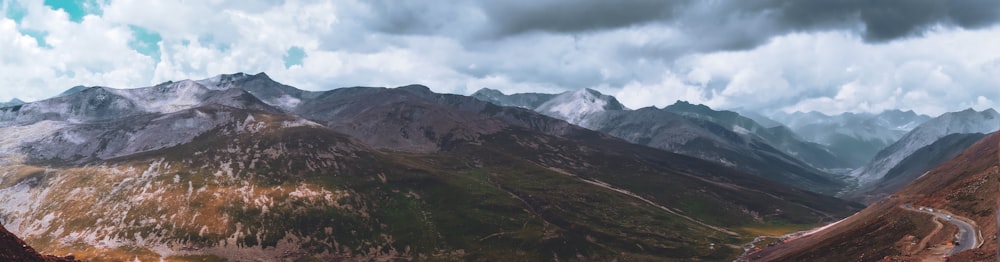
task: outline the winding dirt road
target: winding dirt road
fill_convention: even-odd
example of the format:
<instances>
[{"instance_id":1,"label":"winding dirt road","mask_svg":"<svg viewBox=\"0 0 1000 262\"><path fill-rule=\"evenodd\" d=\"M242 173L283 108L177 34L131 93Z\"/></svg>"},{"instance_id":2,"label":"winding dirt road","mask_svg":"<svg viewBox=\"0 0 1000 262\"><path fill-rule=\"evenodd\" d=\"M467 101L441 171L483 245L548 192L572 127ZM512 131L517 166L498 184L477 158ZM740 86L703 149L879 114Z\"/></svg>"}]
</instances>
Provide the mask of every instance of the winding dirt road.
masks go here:
<instances>
[{"instance_id":1,"label":"winding dirt road","mask_svg":"<svg viewBox=\"0 0 1000 262\"><path fill-rule=\"evenodd\" d=\"M956 235L956 245L949 253L949 255L953 255L957 253L977 247L980 242L977 235L978 229L973 225L965 221L967 218L952 215L940 210L934 210L930 208L914 208L908 205L903 205L902 208L909 211L923 213L932 215L938 218L942 221L946 221L956 226L960 230Z\"/></svg>"}]
</instances>

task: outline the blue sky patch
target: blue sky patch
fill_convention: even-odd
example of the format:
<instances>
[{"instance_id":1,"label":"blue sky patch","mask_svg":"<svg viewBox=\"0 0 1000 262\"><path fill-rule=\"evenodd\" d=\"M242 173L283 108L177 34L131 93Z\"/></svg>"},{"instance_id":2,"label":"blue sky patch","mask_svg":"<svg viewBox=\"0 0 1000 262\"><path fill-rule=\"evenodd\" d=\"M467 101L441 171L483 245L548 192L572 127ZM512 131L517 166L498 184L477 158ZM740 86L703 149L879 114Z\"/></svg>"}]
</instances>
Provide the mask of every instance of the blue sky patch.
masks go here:
<instances>
[{"instance_id":1,"label":"blue sky patch","mask_svg":"<svg viewBox=\"0 0 1000 262\"><path fill-rule=\"evenodd\" d=\"M227 52L230 48L230 44L224 43L226 42L217 41L214 35L210 34L207 34L198 36L198 41L200 45L204 46L213 47L221 52ZM186 46L189 44L183 44Z\"/></svg>"},{"instance_id":2,"label":"blue sky patch","mask_svg":"<svg viewBox=\"0 0 1000 262\"><path fill-rule=\"evenodd\" d=\"M295 65L303 65L303 61L307 56L307 55L304 49L300 47L295 46L288 49L284 57L284 61L286 69L291 67Z\"/></svg>"},{"instance_id":3,"label":"blue sky patch","mask_svg":"<svg viewBox=\"0 0 1000 262\"><path fill-rule=\"evenodd\" d=\"M39 47L47 48L51 48L53 46L51 46L45 41L45 37L48 36L48 32L37 30L22 29L18 31L22 32L21 33L34 38L36 40Z\"/></svg>"},{"instance_id":4,"label":"blue sky patch","mask_svg":"<svg viewBox=\"0 0 1000 262\"><path fill-rule=\"evenodd\" d=\"M6 12L4 16L15 21L15 22L20 23L23 19L26 16L27 12L26 8L15 2L9 1L0 0L0 4L6 5Z\"/></svg>"},{"instance_id":5,"label":"blue sky patch","mask_svg":"<svg viewBox=\"0 0 1000 262\"><path fill-rule=\"evenodd\" d=\"M158 44L162 41L162 36L158 33L149 30L139 26L133 25L129 25L134 37L129 43L130 47L140 53L154 58L158 63L160 60L160 49Z\"/></svg>"},{"instance_id":6,"label":"blue sky patch","mask_svg":"<svg viewBox=\"0 0 1000 262\"><path fill-rule=\"evenodd\" d=\"M61 9L67 13L68 13L70 20L78 23L82 21L85 16L89 14L101 14L97 0L45 0L43 4L55 10Z\"/></svg>"}]
</instances>

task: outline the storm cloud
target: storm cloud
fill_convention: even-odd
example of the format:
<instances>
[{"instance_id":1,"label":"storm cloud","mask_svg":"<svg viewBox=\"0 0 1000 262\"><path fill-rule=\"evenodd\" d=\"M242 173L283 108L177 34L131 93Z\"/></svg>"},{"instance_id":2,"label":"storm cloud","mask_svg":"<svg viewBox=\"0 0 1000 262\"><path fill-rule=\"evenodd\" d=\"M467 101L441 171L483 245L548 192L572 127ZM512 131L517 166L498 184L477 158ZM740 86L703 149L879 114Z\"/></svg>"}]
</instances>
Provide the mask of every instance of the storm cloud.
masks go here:
<instances>
[{"instance_id":1,"label":"storm cloud","mask_svg":"<svg viewBox=\"0 0 1000 262\"><path fill-rule=\"evenodd\" d=\"M935 27L953 27L976 29L992 25L1000 21L1000 1L976 0L840 0L818 1L775 0L725 1L690 1L627 0L619 1L583 0L502 1L464 1L456 3L449 1L423 1L417 2L380 0L368 2L374 14L370 18L373 28L389 33L412 34L443 34L464 39L511 37L534 32L545 32L559 34L582 34L655 23L675 26L699 38L731 40L725 43L709 44L715 48L703 49L693 46L684 47L693 51L737 50L756 47L772 37L794 32L844 30L859 34L866 42L877 43L908 37L918 36Z\"/></svg>"},{"instance_id":2,"label":"storm cloud","mask_svg":"<svg viewBox=\"0 0 1000 262\"><path fill-rule=\"evenodd\" d=\"M854 19L861 23L860 32L867 42L884 42L906 37L919 36L928 30L936 26L950 27L955 26L968 29L977 29L996 23L1000 18L1000 2L979 0L956 0L952 1L932 0L887 0L879 1L857 0L841 0L837 1L773 1L768 5L780 12L779 21L794 30L808 30L843 27L850 28Z\"/></svg>"}]
</instances>

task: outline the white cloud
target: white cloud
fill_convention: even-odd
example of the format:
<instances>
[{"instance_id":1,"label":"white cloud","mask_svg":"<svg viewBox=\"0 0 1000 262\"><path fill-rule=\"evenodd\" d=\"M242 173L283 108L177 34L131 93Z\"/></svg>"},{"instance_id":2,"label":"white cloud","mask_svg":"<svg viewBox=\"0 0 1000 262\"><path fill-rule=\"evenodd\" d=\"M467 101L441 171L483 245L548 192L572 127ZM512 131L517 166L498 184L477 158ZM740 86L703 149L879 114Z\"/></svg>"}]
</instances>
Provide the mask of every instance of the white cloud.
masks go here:
<instances>
[{"instance_id":1,"label":"white cloud","mask_svg":"<svg viewBox=\"0 0 1000 262\"><path fill-rule=\"evenodd\" d=\"M639 108L649 106L663 107L674 103L679 100L687 101L691 103L701 104L705 104L711 107L718 107L728 104L727 97L719 96L714 92L710 91L697 84L703 77L697 74L689 75L686 80L670 72L665 72L661 77L660 81L648 83L637 81L633 81L627 84L614 94L623 104L630 108Z\"/></svg>"},{"instance_id":2,"label":"white cloud","mask_svg":"<svg viewBox=\"0 0 1000 262\"><path fill-rule=\"evenodd\" d=\"M707 99L711 101L726 100L719 107L796 111L818 111L826 113L855 112L876 112L888 109L912 109L920 113L936 115L948 111L960 110L970 106L983 107L996 107L989 99L981 101L977 97L997 96L1000 76L996 74L996 60L1000 55L1000 50L990 47L990 43L1000 42L1000 27L974 31L956 30L930 32L926 37L901 40L886 44L868 45L852 34L840 32L794 34L775 38L767 44L751 50L688 56L679 60L672 69L676 71L700 71L699 75L710 74L713 82L725 83L723 91ZM699 84L703 90L711 90L710 84Z\"/></svg>"},{"instance_id":3,"label":"white cloud","mask_svg":"<svg viewBox=\"0 0 1000 262\"><path fill-rule=\"evenodd\" d=\"M700 36L682 23L652 22L599 30L564 32L537 30L494 38L484 37L493 18L472 3L459 4L452 9L414 13L392 4L379 6L357 1L256 0L164 1L113 0L101 3L99 15L88 15L80 24L69 20L67 13L50 9L39 1L7 0L4 5L22 5L28 13L20 23L4 18L0 24L0 101L16 97L29 100L43 99L77 84L122 87L146 86L169 80L194 79L235 72L265 72L280 81L305 89L320 90L346 86L395 86L416 83L428 85L435 91L468 94L485 86L507 92L554 92L591 87L617 96L627 107L666 106L680 99L719 108L820 111L827 113L875 111L894 108L910 109L929 114L973 108L997 107L1000 78L1000 50L990 45L1000 41L1000 27L971 30L939 28L915 37L878 44L867 43L854 30L801 32L775 37L762 45L743 51L715 51L698 47L726 45L717 37L698 42ZM128 42L136 38L128 26L139 26L162 36L158 58L149 57L130 49ZM306 52L304 63L286 68L282 57L293 46ZM756 29L767 31L766 17L747 17ZM26 31L45 32L46 47L40 46Z\"/></svg>"},{"instance_id":4,"label":"white cloud","mask_svg":"<svg viewBox=\"0 0 1000 262\"><path fill-rule=\"evenodd\" d=\"M0 63L0 78L5 92L0 92L0 100L7 100L16 97L31 100L46 98L78 84L91 85L128 86L147 81L151 74L153 60L130 49L127 44L131 36L127 27L110 23L96 16L88 16L80 23L70 22L67 14L60 10L53 10L44 6L38 1L25 1L23 2L10 2L6 4L22 4L27 12L20 24L10 19L2 18L0 33L6 41L0 40L4 58ZM44 32L45 46L23 32L23 29Z\"/></svg>"}]
</instances>

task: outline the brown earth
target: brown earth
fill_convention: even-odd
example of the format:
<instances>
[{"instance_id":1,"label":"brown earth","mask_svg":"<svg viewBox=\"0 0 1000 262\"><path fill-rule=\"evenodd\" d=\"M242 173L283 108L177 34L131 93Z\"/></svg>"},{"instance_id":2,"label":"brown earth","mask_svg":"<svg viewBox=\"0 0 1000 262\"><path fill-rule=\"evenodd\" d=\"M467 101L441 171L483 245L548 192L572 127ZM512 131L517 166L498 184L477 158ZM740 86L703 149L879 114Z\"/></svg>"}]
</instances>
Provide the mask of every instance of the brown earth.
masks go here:
<instances>
[{"instance_id":1,"label":"brown earth","mask_svg":"<svg viewBox=\"0 0 1000 262\"><path fill-rule=\"evenodd\" d=\"M953 241L956 228L948 223L943 223L943 228L936 232L937 225L929 214L905 210L902 206L906 205L930 207L964 217L981 231L983 237L981 246L955 254L948 261L997 261L997 232L998 190L1000 171L1000 135L993 133L975 144L955 158L936 168L888 198L873 204L857 214L825 230L749 254L746 260L757 261L941 261L950 248L948 244ZM914 248L922 240L926 240L926 247Z\"/></svg>"},{"instance_id":2,"label":"brown earth","mask_svg":"<svg viewBox=\"0 0 1000 262\"><path fill-rule=\"evenodd\" d=\"M75 259L71 256L65 257L59 257L48 255L42 255L35 251L35 249L28 245L22 240L12 233L9 232L0 224L0 261L22 261L26 262L33 261L56 262L69 262L80 261Z\"/></svg>"}]
</instances>

